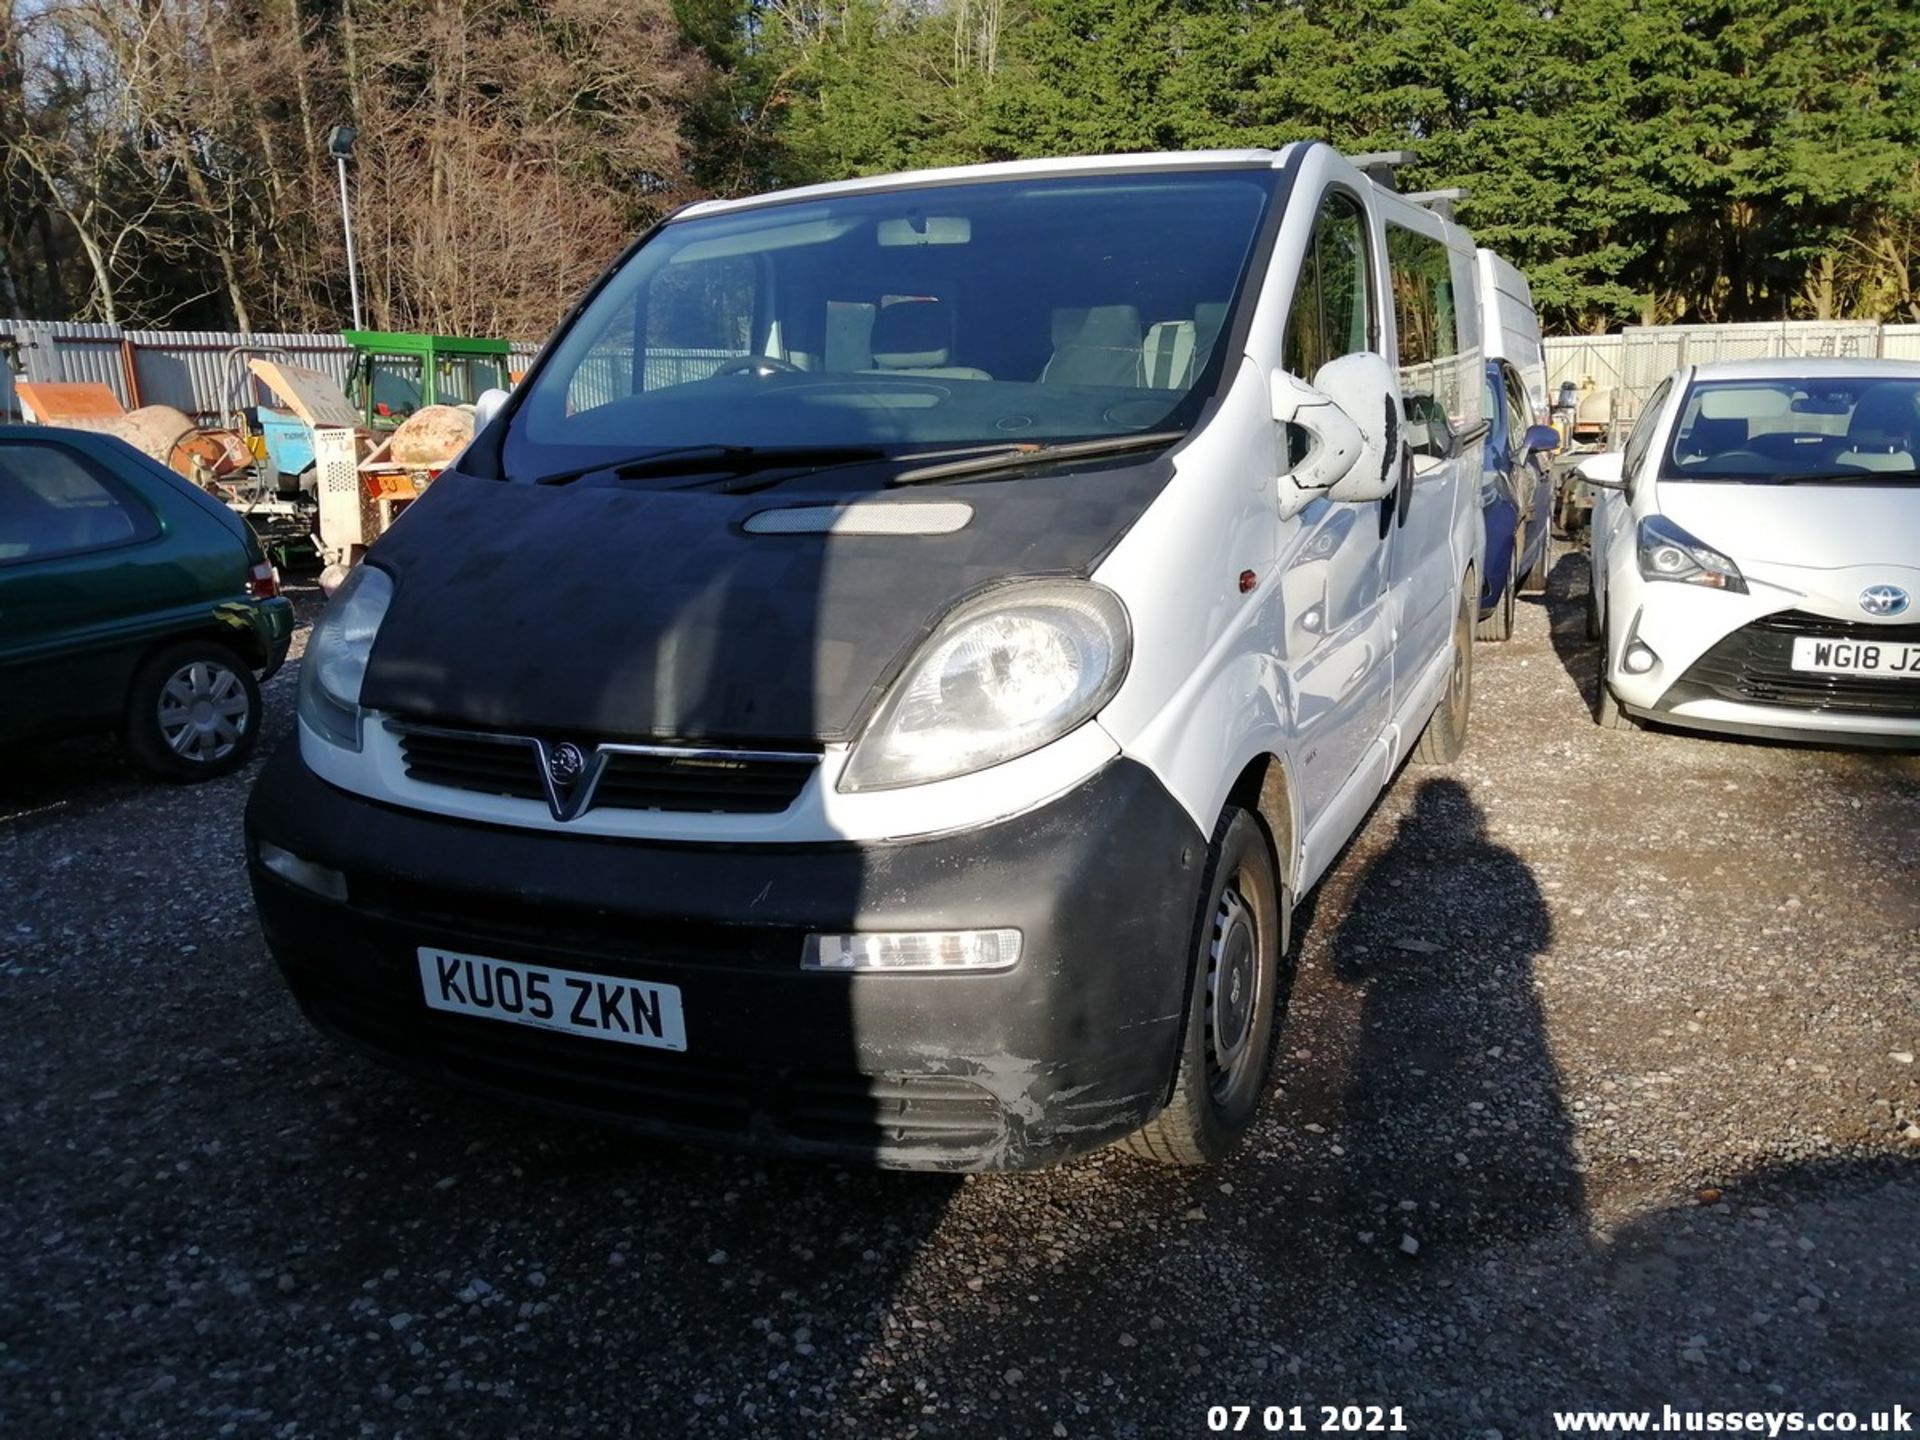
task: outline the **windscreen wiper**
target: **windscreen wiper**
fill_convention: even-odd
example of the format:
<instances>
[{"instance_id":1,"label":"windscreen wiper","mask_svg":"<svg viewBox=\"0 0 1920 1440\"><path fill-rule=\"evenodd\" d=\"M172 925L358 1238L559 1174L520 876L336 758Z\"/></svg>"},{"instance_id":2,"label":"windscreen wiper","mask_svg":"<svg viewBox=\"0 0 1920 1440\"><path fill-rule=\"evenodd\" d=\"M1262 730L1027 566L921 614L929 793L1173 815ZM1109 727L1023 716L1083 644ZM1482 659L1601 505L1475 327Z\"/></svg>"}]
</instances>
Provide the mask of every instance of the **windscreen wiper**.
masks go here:
<instances>
[{"instance_id":1,"label":"windscreen wiper","mask_svg":"<svg viewBox=\"0 0 1920 1440\"><path fill-rule=\"evenodd\" d=\"M591 475L605 474L618 479L634 479L648 476L717 471L738 475L777 467L840 464L886 459L888 452L876 446L837 445L768 447L733 444L703 444L652 451L624 461L600 462L540 477L532 483L551 486L565 485Z\"/></svg>"},{"instance_id":2,"label":"windscreen wiper","mask_svg":"<svg viewBox=\"0 0 1920 1440\"><path fill-rule=\"evenodd\" d=\"M1186 431L1162 431L1069 442L1017 444L979 455L910 468L891 477L889 485L914 485L988 474L1042 464L1166 446L1184 438Z\"/></svg>"}]
</instances>

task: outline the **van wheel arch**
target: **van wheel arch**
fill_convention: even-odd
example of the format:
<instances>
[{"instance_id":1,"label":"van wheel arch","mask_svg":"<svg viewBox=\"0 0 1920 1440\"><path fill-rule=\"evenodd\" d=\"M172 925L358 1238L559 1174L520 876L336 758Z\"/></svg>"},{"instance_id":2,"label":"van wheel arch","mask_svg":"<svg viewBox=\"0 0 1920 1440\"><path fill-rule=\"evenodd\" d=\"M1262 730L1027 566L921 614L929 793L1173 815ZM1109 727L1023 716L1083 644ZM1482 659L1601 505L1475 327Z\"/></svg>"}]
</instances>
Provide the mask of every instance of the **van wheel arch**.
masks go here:
<instances>
[{"instance_id":1,"label":"van wheel arch","mask_svg":"<svg viewBox=\"0 0 1920 1440\"><path fill-rule=\"evenodd\" d=\"M1223 809L1237 807L1255 813L1265 830L1277 874L1290 893L1297 894L1296 878L1297 853L1292 789L1281 757L1269 754L1255 757L1242 770L1230 790Z\"/></svg>"},{"instance_id":2,"label":"van wheel arch","mask_svg":"<svg viewBox=\"0 0 1920 1440\"><path fill-rule=\"evenodd\" d=\"M1447 683L1435 708L1416 737L1410 756L1412 762L1423 765L1449 764L1458 758L1465 746L1470 721L1476 620L1479 591L1476 582L1477 568L1470 564L1464 572L1451 642L1455 661L1449 672Z\"/></svg>"}]
</instances>

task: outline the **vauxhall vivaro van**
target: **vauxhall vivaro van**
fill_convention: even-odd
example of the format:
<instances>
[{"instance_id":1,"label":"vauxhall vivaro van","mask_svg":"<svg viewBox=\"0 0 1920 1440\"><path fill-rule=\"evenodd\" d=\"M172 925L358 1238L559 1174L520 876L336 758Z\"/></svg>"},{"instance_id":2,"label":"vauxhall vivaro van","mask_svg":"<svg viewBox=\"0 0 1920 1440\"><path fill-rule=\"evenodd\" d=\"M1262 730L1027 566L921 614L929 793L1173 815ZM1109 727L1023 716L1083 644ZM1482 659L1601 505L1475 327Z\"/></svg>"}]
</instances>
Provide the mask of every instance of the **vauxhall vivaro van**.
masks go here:
<instances>
[{"instance_id":1,"label":"vauxhall vivaro van","mask_svg":"<svg viewBox=\"0 0 1920 1440\"><path fill-rule=\"evenodd\" d=\"M317 1024L387 1060L500 1097L665 1134L913 1167L1025 1168L1120 1139L1169 1162L1222 1156L1256 1114L1285 997L1289 918L1409 751L1447 760L1467 732L1480 525L1481 366L1471 240L1313 144L1280 150L1051 160L882 177L686 208L639 240L583 298L471 446L354 571L315 627L302 667L299 736L262 773L247 816L253 883L267 939L297 998Z\"/></svg>"}]
</instances>

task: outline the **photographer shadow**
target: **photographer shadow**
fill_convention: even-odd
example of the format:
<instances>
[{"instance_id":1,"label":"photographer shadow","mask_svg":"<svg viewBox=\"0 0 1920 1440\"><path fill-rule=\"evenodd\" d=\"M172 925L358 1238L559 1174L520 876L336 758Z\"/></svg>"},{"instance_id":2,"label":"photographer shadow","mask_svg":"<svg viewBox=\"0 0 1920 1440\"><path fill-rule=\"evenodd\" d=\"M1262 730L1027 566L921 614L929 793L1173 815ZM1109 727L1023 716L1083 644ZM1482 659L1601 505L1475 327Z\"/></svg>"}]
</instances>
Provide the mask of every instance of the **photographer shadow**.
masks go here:
<instances>
[{"instance_id":1,"label":"photographer shadow","mask_svg":"<svg viewBox=\"0 0 1920 1440\"><path fill-rule=\"evenodd\" d=\"M1343 1129L1354 1141L1344 1185L1349 1216L1375 1216L1407 1254L1441 1237L1456 1240L1520 1233L1584 1219L1584 1192L1559 1072L1551 1052L1533 970L1554 934L1545 900L1526 862L1489 838L1484 817L1462 783L1443 777L1423 783L1389 846L1368 864L1354 887L1326 958L1335 977L1363 990L1357 1040L1347 1065Z\"/></svg>"}]
</instances>

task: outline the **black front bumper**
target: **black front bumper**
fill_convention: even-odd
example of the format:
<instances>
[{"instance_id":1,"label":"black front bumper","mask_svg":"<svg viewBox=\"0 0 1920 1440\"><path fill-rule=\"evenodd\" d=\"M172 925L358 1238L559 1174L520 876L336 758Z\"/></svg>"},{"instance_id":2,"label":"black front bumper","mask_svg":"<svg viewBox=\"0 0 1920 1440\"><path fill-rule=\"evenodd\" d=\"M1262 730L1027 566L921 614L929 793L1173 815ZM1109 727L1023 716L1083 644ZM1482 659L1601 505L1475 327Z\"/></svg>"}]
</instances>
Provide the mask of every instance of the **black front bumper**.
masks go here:
<instances>
[{"instance_id":1,"label":"black front bumper","mask_svg":"<svg viewBox=\"0 0 1920 1440\"><path fill-rule=\"evenodd\" d=\"M1858 645L1920 645L1920 624L1857 624L1794 610L1773 613L1727 634L1705 653L1661 696L1658 711L1699 699L1718 699L1739 703L1841 714L1908 719L1920 718L1920 686L1912 677L1877 674L1829 674L1795 670L1792 657L1795 639L1806 638Z\"/></svg>"},{"instance_id":2,"label":"black front bumper","mask_svg":"<svg viewBox=\"0 0 1920 1440\"><path fill-rule=\"evenodd\" d=\"M893 1166L939 1169L1024 1169L1097 1147L1137 1128L1165 1102L1184 1016L1205 837L1144 767L1120 759L1068 794L1026 814L966 832L906 843L785 847L618 841L474 825L370 802L327 785L305 768L292 742L263 771L246 814L253 889L269 946L301 1006L318 1025L396 1065L537 1106L585 1114L649 1133ZM687 1051L659 1051L428 1009L415 960L421 946L678 986L686 1019ZM1007 927L1024 932L1022 959L1006 973L833 975L800 970L805 934ZM261 839L347 876L348 901L326 900L259 867Z\"/></svg>"}]
</instances>

